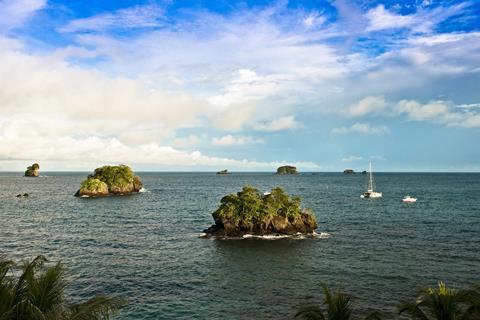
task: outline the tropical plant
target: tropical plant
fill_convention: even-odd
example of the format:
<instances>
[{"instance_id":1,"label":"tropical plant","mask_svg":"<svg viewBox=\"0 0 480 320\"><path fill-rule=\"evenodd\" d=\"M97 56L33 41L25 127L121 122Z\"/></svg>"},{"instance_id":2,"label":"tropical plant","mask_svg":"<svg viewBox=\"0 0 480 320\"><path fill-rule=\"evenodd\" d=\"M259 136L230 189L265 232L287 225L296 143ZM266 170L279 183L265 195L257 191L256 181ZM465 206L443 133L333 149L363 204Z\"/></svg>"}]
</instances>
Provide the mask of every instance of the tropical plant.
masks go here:
<instances>
[{"instance_id":1,"label":"tropical plant","mask_svg":"<svg viewBox=\"0 0 480 320\"><path fill-rule=\"evenodd\" d=\"M399 314L405 314L412 319L425 320L476 320L480 319L480 286L475 286L470 289L458 291L450 288L443 282L439 282L437 288L424 288L419 291L415 302L410 302L404 303L399 306Z\"/></svg>"},{"instance_id":2,"label":"tropical plant","mask_svg":"<svg viewBox=\"0 0 480 320\"><path fill-rule=\"evenodd\" d=\"M300 197L291 197L285 193L283 189L279 187L272 189L270 193L264 194L257 189L251 186L245 186L242 190L236 194L232 194L222 197L220 206L213 214L214 219L225 219L231 221L246 221L256 223L261 221L266 217L271 217L280 216L288 218L300 217L305 212L310 213L314 219L312 211L302 211Z\"/></svg>"},{"instance_id":3,"label":"tropical plant","mask_svg":"<svg viewBox=\"0 0 480 320\"><path fill-rule=\"evenodd\" d=\"M125 304L124 300L116 297L98 296L84 302L72 304L68 304L65 297L66 282L64 275L64 268L61 262L51 266L46 266L47 259L43 256L38 256L30 262L24 262L19 271L14 262L0 259L0 320L106 320Z\"/></svg>"},{"instance_id":4,"label":"tropical plant","mask_svg":"<svg viewBox=\"0 0 480 320\"><path fill-rule=\"evenodd\" d=\"M108 191L108 187L106 183L98 179L94 178L88 178L82 182L81 188L82 188L89 191L98 192L105 190L107 193Z\"/></svg>"},{"instance_id":5,"label":"tropical plant","mask_svg":"<svg viewBox=\"0 0 480 320\"><path fill-rule=\"evenodd\" d=\"M120 165L116 166L103 166L95 169L93 174L88 177L97 179L106 183L110 189L116 187L122 188L134 182L134 174L130 167L125 165Z\"/></svg>"},{"instance_id":6,"label":"tropical plant","mask_svg":"<svg viewBox=\"0 0 480 320\"><path fill-rule=\"evenodd\" d=\"M353 309L352 307L351 296L340 291L332 292L324 285L322 285L324 296L323 302L324 308L316 304L305 304L300 306L295 316L295 318L306 320L348 320L352 319ZM382 319L381 314L377 311L373 311L364 318L366 320L378 320Z\"/></svg>"}]
</instances>

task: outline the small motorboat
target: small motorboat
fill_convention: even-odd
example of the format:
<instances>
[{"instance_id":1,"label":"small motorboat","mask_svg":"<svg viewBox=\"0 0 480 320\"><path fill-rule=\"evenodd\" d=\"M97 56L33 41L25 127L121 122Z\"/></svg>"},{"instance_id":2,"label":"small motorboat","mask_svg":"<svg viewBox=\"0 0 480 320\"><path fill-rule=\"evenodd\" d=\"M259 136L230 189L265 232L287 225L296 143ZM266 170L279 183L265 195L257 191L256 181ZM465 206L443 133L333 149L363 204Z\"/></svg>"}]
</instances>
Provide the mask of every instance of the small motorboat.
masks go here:
<instances>
[{"instance_id":1,"label":"small motorboat","mask_svg":"<svg viewBox=\"0 0 480 320\"><path fill-rule=\"evenodd\" d=\"M417 198L414 198L410 196L405 196L402 200L402 202L416 202L417 200Z\"/></svg>"}]
</instances>

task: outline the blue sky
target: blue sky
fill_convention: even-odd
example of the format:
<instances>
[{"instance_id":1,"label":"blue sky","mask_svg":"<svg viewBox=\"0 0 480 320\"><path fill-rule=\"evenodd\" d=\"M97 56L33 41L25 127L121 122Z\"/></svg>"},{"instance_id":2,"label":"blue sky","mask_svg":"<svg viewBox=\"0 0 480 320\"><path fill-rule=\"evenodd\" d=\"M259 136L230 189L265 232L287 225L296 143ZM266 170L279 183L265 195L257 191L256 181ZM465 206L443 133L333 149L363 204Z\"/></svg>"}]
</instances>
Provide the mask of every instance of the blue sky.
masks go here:
<instances>
[{"instance_id":1,"label":"blue sky","mask_svg":"<svg viewBox=\"0 0 480 320\"><path fill-rule=\"evenodd\" d=\"M33 161L40 162L44 170L89 170L104 163L128 163L138 170L218 170L269 171L282 164L295 164L303 171L338 171L348 167L363 171L371 159L377 171L480 171L480 148L476 147L480 133L480 3L476 1L216 1L106 1L0 0L0 170L21 170Z\"/></svg>"}]
</instances>

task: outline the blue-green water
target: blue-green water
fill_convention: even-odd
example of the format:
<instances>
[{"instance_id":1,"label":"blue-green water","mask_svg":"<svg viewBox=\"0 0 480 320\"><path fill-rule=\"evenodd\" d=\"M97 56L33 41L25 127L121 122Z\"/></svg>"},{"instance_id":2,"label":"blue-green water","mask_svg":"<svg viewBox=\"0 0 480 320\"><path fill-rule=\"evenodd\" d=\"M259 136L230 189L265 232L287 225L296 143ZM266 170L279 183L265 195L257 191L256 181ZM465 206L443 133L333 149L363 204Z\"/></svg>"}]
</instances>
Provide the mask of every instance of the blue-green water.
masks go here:
<instances>
[{"instance_id":1,"label":"blue-green water","mask_svg":"<svg viewBox=\"0 0 480 320\"><path fill-rule=\"evenodd\" d=\"M321 296L320 283L342 288L354 296L355 305L361 312L373 306L392 312L398 300L412 298L420 285L433 285L440 279L460 288L480 281L480 174L400 174L380 173L376 175L377 188L383 193L383 199L365 200L359 197L365 186L365 176L327 173L278 176L271 174L247 173L219 176L209 173L140 173L148 192L129 196L92 199L72 197L86 173L46 173L47 177L23 178L17 173L0 173L0 254L16 260L43 254L53 261L62 260L67 268L70 282L69 293L75 300L100 293L121 295L130 302L117 319L290 319L294 311L293 307L311 297L318 300ZM216 208L222 195L240 190L247 183L266 191L275 186L283 186L289 193L301 196L304 205L313 208L319 221L319 231L330 234L328 238L297 240L209 240L197 238L202 230L212 224L211 212ZM400 201L406 193L419 198L418 203L406 204ZM30 192L29 198L15 198L16 193Z\"/></svg>"}]
</instances>

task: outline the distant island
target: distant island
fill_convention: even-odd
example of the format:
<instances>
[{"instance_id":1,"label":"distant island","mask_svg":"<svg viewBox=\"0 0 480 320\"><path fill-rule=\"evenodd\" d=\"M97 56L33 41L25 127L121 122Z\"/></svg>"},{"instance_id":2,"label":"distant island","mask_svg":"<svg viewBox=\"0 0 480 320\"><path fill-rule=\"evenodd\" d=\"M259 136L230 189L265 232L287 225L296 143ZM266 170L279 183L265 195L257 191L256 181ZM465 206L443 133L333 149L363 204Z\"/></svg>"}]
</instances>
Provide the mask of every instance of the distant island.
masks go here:
<instances>
[{"instance_id":1,"label":"distant island","mask_svg":"<svg viewBox=\"0 0 480 320\"><path fill-rule=\"evenodd\" d=\"M271 192L263 193L251 186L247 186L237 193L224 196L221 200L220 206L212 215L216 223L204 231L207 236L232 237L240 237L246 235L293 235L298 233L306 235L313 235L317 226L316 219L311 209L301 209L301 201L299 197L292 197L287 194L279 187L272 189Z\"/></svg>"},{"instance_id":2,"label":"distant island","mask_svg":"<svg viewBox=\"0 0 480 320\"><path fill-rule=\"evenodd\" d=\"M215 174L224 175L230 174L227 169L225 169L220 171L219 171Z\"/></svg>"},{"instance_id":3,"label":"distant island","mask_svg":"<svg viewBox=\"0 0 480 320\"><path fill-rule=\"evenodd\" d=\"M346 169L342 172L345 174L355 174L355 171L352 169Z\"/></svg>"},{"instance_id":4,"label":"distant island","mask_svg":"<svg viewBox=\"0 0 480 320\"><path fill-rule=\"evenodd\" d=\"M298 174L297 168L293 166L287 165L279 167L278 166L276 174L284 175L289 174Z\"/></svg>"},{"instance_id":5,"label":"distant island","mask_svg":"<svg viewBox=\"0 0 480 320\"><path fill-rule=\"evenodd\" d=\"M26 171L25 172L25 177L39 177L39 170L40 168L38 163L35 163L30 166L28 166Z\"/></svg>"},{"instance_id":6,"label":"distant island","mask_svg":"<svg viewBox=\"0 0 480 320\"><path fill-rule=\"evenodd\" d=\"M140 178L134 174L130 167L125 165L119 165L117 166L103 166L94 170L93 174L88 176L88 178L82 182L80 189L75 194L75 196L86 197L91 197L106 196L114 194L117 195L123 195L138 192L143 188L143 184Z\"/></svg>"}]
</instances>

